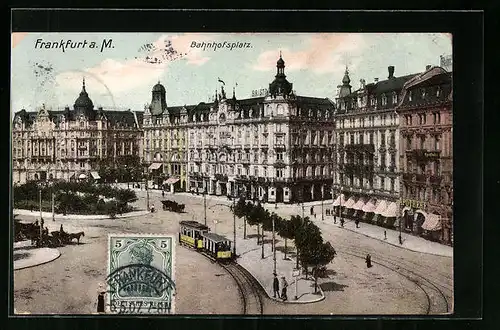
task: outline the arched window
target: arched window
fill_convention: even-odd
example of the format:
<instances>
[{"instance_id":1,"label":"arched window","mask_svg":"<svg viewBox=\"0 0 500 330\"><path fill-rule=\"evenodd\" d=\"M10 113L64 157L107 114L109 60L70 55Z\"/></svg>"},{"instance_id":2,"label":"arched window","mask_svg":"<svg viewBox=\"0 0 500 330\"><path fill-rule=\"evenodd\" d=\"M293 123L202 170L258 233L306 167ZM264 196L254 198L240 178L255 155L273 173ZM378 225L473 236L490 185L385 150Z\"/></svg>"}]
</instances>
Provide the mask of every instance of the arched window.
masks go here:
<instances>
[{"instance_id":1,"label":"arched window","mask_svg":"<svg viewBox=\"0 0 500 330\"><path fill-rule=\"evenodd\" d=\"M277 107L277 115L284 115L284 109L282 105L280 103Z\"/></svg>"}]
</instances>

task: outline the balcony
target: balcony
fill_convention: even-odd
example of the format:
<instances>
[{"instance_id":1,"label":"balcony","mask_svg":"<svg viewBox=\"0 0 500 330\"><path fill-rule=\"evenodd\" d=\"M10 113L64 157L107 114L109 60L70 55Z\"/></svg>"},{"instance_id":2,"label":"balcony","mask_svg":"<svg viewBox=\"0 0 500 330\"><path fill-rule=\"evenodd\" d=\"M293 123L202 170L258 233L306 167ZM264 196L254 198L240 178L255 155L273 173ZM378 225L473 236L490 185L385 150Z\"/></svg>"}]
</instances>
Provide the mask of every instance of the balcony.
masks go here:
<instances>
[{"instance_id":1,"label":"balcony","mask_svg":"<svg viewBox=\"0 0 500 330\"><path fill-rule=\"evenodd\" d=\"M411 173L403 173L402 177L404 182L412 182L413 180L413 174Z\"/></svg>"},{"instance_id":2,"label":"balcony","mask_svg":"<svg viewBox=\"0 0 500 330\"><path fill-rule=\"evenodd\" d=\"M443 180L443 177L439 175L431 175L429 178L430 183L434 185L440 185Z\"/></svg>"},{"instance_id":3,"label":"balcony","mask_svg":"<svg viewBox=\"0 0 500 330\"><path fill-rule=\"evenodd\" d=\"M215 179L219 181L226 182L228 181L228 177L227 175L218 173L214 175Z\"/></svg>"},{"instance_id":4,"label":"balcony","mask_svg":"<svg viewBox=\"0 0 500 330\"><path fill-rule=\"evenodd\" d=\"M425 174L416 174L416 182L419 183L425 183L427 182L427 178Z\"/></svg>"},{"instance_id":5,"label":"balcony","mask_svg":"<svg viewBox=\"0 0 500 330\"><path fill-rule=\"evenodd\" d=\"M274 166L277 167L285 167L285 161L281 159L277 159L276 161L275 159Z\"/></svg>"},{"instance_id":6,"label":"balcony","mask_svg":"<svg viewBox=\"0 0 500 330\"><path fill-rule=\"evenodd\" d=\"M439 150L433 151L429 151L425 149L413 149L409 150L406 150L407 157L422 161L430 160L439 158L440 156L441 151Z\"/></svg>"},{"instance_id":7,"label":"balcony","mask_svg":"<svg viewBox=\"0 0 500 330\"><path fill-rule=\"evenodd\" d=\"M350 152L367 153L374 153L375 149L374 145L372 144L347 144L344 148L346 152ZM343 146L339 146L339 152L342 147Z\"/></svg>"},{"instance_id":8,"label":"balcony","mask_svg":"<svg viewBox=\"0 0 500 330\"><path fill-rule=\"evenodd\" d=\"M281 143L276 143L274 146L275 149L286 149L286 148L285 144Z\"/></svg>"}]
</instances>

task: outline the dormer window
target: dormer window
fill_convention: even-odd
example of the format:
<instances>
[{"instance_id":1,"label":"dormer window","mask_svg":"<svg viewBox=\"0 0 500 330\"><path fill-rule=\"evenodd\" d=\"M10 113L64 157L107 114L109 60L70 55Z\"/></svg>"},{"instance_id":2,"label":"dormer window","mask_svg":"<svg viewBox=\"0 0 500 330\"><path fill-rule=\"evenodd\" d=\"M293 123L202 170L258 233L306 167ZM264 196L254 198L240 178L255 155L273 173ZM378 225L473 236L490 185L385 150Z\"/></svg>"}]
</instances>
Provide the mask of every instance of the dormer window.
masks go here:
<instances>
[{"instance_id":1,"label":"dormer window","mask_svg":"<svg viewBox=\"0 0 500 330\"><path fill-rule=\"evenodd\" d=\"M394 92L392 96L392 102L393 104L397 104L398 100L398 96L397 93Z\"/></svg>"},{"instance_id":2,"label":"dormer window","mask_svg":"<svg viewBox=\"0 0 500 330\"><path fill-rule=\"evenodd\" d=\"M376 105L376 101L375 97L371 97L370 100L370 104L371 106L375 106Z\"/></svg>"},{"instance_id":3,"label":"dormer window","mask_svg":"<svg viewBox=\"0 0 500 330\"><path fill-rule=\"evenodd\" d=\"M382 106L386 106L387 104L387 98L385 94L383 94L382 97Z\"/></svg>"},{"instance_id":4,"label":"dormer window","mask_svg":"<svg viewBox=\"0 0 500 330\"><path fill-rule=\"evenodd\" d=\"M422 88L421 91L421 95L422 99L424 99L426 95L426 92L425 88Z\"/></svg>"}]
</instances>

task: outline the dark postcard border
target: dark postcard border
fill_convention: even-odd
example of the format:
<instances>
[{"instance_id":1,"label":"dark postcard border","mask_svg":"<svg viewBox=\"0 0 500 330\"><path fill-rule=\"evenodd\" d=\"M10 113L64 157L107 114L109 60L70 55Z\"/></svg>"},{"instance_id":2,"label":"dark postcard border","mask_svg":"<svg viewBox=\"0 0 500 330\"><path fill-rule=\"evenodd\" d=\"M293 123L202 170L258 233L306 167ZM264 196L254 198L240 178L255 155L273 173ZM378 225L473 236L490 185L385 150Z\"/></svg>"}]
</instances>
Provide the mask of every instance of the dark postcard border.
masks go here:
<instances>
[{"instance_id":1,"label":"dark postcard border","mask_svg":"<svg viewBox=\"0 0 500 330\"><path fill-rule=\"evenodd\" d=\"M483 121L483 14L479 12L366 12L234 11L160 11L156 10L138 11L99 11L89 10L67 11L41 10L17 10L12 12L12 31L53 32L146 32L151 31L184 32L372 32L452 32L454 44L454 191L454 232L455 314L452 318L480 318L482 314L482 199L483 195L482 178L483 141L482 137ZM65 317L56 319L51 317L10 319L20 326L46 323L61 322L56 328L98 328L97 321L102 328L115 328L118 323L146 326L163 324L167 320L156 318L131 320L123 318L116 319L84 316L87 322ZM192 326L200 326L203 318L203 328L232 328L245 326L256 329L259 319L242 317L238 320L215 317L199 316L191 316ZM345 320L337 324L343 316L309 316L313 328L333 325L325 319L336 320L336 324L356 328L356 324ZM264 316L268 327L300 325L310 322L295 323L286 316L279 320L269 316ZM373 316L366 320L366 326L390 328L401 321L378 320ZM443 327L443 322L439 321L414 321L412 328L423 322L425 327L432 326ZM186 317L176 317L170 317L179 327ZM4 221L4 232L10 232L10 226ZM405 316L392 316L404 320ZM11 303L14 291L10 291ZM10 139L10 125L7 131ZM11 313L13 306L8 306ZM10 107L7 102L5 108Z\"/></svg>"}]
</instances>

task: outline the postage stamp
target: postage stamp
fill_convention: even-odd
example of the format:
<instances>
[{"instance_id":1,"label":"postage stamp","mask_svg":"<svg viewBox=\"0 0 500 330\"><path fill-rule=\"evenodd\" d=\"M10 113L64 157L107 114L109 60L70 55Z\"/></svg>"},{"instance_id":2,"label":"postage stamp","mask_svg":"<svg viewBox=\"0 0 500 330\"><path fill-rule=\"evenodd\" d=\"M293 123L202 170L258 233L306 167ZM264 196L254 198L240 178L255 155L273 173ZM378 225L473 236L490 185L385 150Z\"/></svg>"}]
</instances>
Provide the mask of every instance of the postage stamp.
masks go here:
<instances>
[{"instance_id":1,"label":"postage stamp","mask_svg":"<svg viewBox=\"0 0 500 330\"><path fill-rule=\"evenodd\" d=\"M107 306L107 313L126 314L174 314L174 293L175 289L174 274L174 261L175 245L173 236L124 234L110 234L108 247Z\"/></svg>"}]
</instances>

